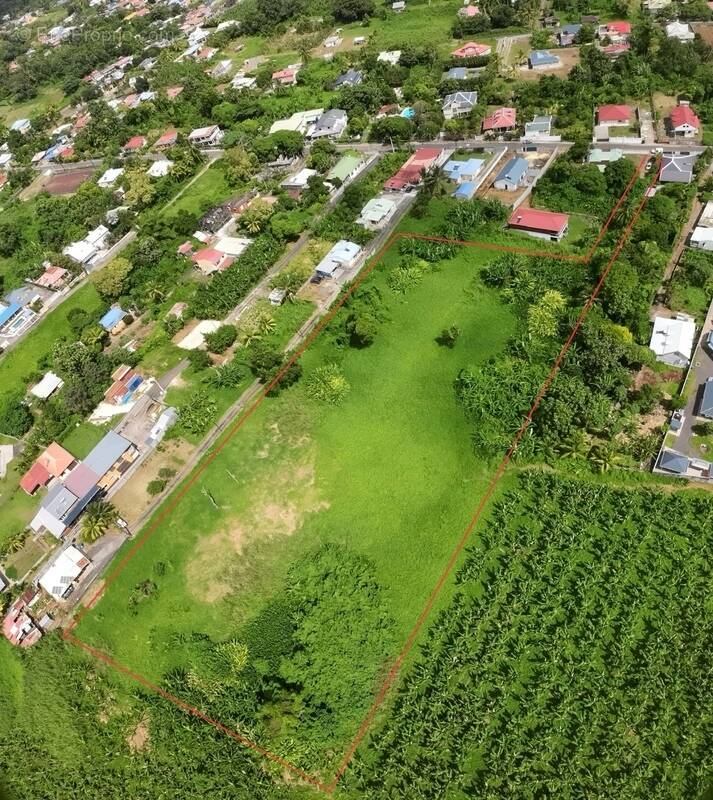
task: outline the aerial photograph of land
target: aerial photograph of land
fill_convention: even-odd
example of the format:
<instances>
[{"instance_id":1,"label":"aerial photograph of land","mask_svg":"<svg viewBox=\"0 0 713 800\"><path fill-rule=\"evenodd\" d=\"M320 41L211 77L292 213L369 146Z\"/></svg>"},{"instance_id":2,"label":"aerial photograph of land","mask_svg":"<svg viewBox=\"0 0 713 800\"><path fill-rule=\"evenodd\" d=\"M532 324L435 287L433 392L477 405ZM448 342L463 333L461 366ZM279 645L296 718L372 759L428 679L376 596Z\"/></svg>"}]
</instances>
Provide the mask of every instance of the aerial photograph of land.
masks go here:
<instances>
[{"instance_id":1,"label":"aerial photograph of land","mask_svg":"<svg viewBox=\"0 0 713 800\"><path fill-rule=\"evenodd\" d=\"M671 0L1 0L0 16L0 800L551 800L712 800L713 784L713 2Z\"/></svg>"}]
</instances>

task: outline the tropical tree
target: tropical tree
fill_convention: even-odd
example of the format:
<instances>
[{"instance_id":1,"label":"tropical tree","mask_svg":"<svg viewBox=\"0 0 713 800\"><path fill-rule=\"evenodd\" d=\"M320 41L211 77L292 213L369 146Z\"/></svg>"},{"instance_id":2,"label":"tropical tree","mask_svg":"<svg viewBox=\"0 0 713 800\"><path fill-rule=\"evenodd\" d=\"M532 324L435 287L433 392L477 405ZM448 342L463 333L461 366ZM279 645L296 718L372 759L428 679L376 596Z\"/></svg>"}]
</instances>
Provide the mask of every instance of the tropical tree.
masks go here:
<instances>
[{"instance_id":1,"label":"tropical tree","mask_svg":"<svg viewBox=\"0 0 713 800\"><path fill-rule=\"evenodd\" d=\"M116 522L118 518L118 512L114 506L110 502L103 500L96 500L89 504L86 508L82 522L82 539L86 542L95 542L109 530Z\"/></svg>"}]
</instances>

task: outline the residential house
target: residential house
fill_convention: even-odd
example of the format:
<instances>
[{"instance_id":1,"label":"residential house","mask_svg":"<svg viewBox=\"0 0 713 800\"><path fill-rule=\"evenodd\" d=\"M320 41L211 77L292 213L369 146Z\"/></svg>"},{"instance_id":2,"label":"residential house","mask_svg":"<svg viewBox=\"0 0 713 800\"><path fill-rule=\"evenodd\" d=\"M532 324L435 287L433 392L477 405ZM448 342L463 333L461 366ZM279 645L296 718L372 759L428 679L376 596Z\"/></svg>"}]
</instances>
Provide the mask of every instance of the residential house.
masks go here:
<instances>
[{"instance_id":1,"label":"residential house","mask_svg":"<svg viewBox=\"0 0 713 800\"><path fill-rule=\"evenodd\" d=\"M485 117L482 124L482 128L483 132L501 133L512 130L516 127L516 109L511 107L502 107L497 109L491 114Z\"/></svg>"},{"instance_id":2,"label":"residential house","mask_svg":"<svg viewBox=\"0 0 713 800\"><path fill-rule=\"evenodd\" d=\"M341 136L347 128L348 118L346 111L339 109L329 109L322 114L313 127L309 131L307 135L310 139L325 138L337 138Z\"/></svg>"},{"instance_id":3,"label":"residential house","mask_svg":"<svg viewBox=\"0 0 713 800\"><path fill-rule=\"evenodd\" d=\"M651 14L656 14L661 11L670 6L673 0L643 0L642 5L644 10Z\"/></svg>"},{"instance_id":4,"label":"residential house","mask_svg":"<svg viewBox=\"0 0 713 800\"><path fill-rule=\"evenodd\" d=\"M112 188L120 176L124 174L124 168L109 168L100 177L97 182L97 185L101 188Z\"/></svg>"},{"instance_id":5,"label":"residential house","mask_svg":"<svg viewBox=\"0 0 713 800\"><path fill-rule=\"evenodd\" d=\"M587 159L588 163L597 165L602 173L605 169L607 164L617 161L624 157L623 151L619 148L613 148L606 150L598 148L593 148L589 153Z\"/></svg>"},{"instance_id":6,"label":"residential house","mask_svg":"<svg viewBox=\"0 0 713 800\"><path fill-rule=\"evenodd\" d=\"M681 453L668 448L663 448L659 459L658 468L664 471L677 475L686 475L691 465L689 457Z\"/></svg>"},{"instance_id":7,"label":"residential house","mask_svg":"<svg viewBox=\"0 0 713 800\"><path fill-rule=\"evenodd\" d=\"M35 397L42 400L48 399L54 392L58 390L64 385L64 381L53 372L48 371L38 383L30 389L30 393Z\"/></svg>"},{"instance_id":8,"label":"residential house","mask_svg":"<svg viewBox=\"0 0 713 800\"><path fill-rule=\"evenodd\" d=\"M358 245L352 242L345 240L339 240L332 248L315 268L315 274L324 278L334 277L338 270L354 266L362 248Z\"/></svg>"},{"instance_id":9,"label":"residential house","mask_svg":"<svg viewBox=\"0 0 713 800\"><path fill-rule=\"evenodd\" d=\"M8 467L15 457L15 446L11 444L0 445L0 480L6 477ZM2 587L0 585L0 591L2 591Z\"/></svg>"},{"instance_id":10,"label":"residential house","mask_svg":"<svg viewBox=\"0 0 713 800\"><path fill-rule=\"evenodd\" d=\"M40 639L42 635L42 631L35 621L30 611L32 607L40 597L40 592L33 586L29 586L11 606L3 619L3 634L12 645L23 647L29 647Z\"/></svg>"},{"instance_id":11,"label":"residential house","mask_svg":"<svg viewBox=\"0 0 713 800\"><path fill-rule=\"evenodd\" d=\"M669 118L669 126L672 133L683 138L691 138L697 136L702 126L699 118L687 102L680 102L671 112Z\"/></svg>"},{"instance_id":12,"label":"residential house","mask_svg":"<svg viewBox=\"0 0 713 800\"><path fill-rule=\"evenodd\" d=\"M385 62L395 66L398 64L401 56L401 50L396 50L394 51L380 51L377 57L377 61Z\"/></svg>"},{"instance_id":13,"label":"residential house","mask_svg":"<svg viewBox=\"0 0 713 800\"><path fill-rule=\"evenodd\" d=\"M363 80L363 71L351 68L341 75L333 82L333 88L337 89L348 86L355 86L361 84Z\"/></svg>"},{"instance_id":14,"label":"residential house","mask_svg":"<svg viewBox=\"0 0 713 800\"><path fill-rule=\"evenodd\" d=\"M551 115L537 115L529 122L525 123L524 130L523 141L551 141L555 139L559 140L560 136L553 136L552 132L553 118Z\"/></svg>"},{"instance_id":15,"label":"residential house","mask_svg":"<svg viewBox=\"0 0 713 800\"><path fill-rule=\"evenodd\" d=\"M324 179L328 182L338 181L342 185L356 176L365 164L364 160L361 156L353 155L344 155L339 160L330 170Z\"/></svg>"},{"instance_id":16,"label":"residential house","mask_svg":"<svg viewBox=\"0 0 713 800\"><path fill-rule=\"evenodd\" d=\"M188 139L192 144L201 147L217 147L223 139L224 133L218 125L212 125L196 129L189 134Z\"/></svg>"},{"instance_id":17,"label":"residential house","mask_svg":"<svg viewBox=\"0 0 713 800\"><path fill-rule=\"evenodd\" d=\"M61 478L76 462L74 456L56 442L52 442L37 458L29 469L22 477L20 481L20 486L27 494L32 495L39 487L48 485L52 480Z\"/></svg>"},{"instance_id":18,"label":"residential house","mask_svg":"<svg viewBox=\"0 0 713 800\"><path fill-rule=\"evenodd\" d=\"M257 78L250 76L246 76L243 72L239 72L232 78L231 84L233 88L239 91L248 90L253 88L256 86Z\"/></svg>"},{"instance_id":19,"label":"residential house","mask_svg":"<svg viewBox=\"0 0 713 800\"><path fill-rule=\"evenodd\" d=\"M216 80L221 78L228 74L232 65L232 61L229 59L223 59L216 64L213 68L211 72L211 77Z\"/></svg>"},{"instance_id":20,"label":"residential house","mask_svg":"<svg viewBox=\"0 0 713 800\"><path fill-rule=\"evenodd\" d=\"M600 39L607 38L610 42L618 44L626 42L631 33L631 24L627 21L612 21L600 25L598 29L597 34Z\"/></svg>"},{"instance_id":21,"label":"residential house","mask_svg":"<svg viewBox=\"0 0 713 800\"><path fill-rule=\"evenodd\" d=\"M557 34L558 44L563 47L568 47L575 43L582 26L580 23L573 23L563 26Z\"/></svg>"},{"instance_id":22,"label":"residential house","mask_svg":"<svg viewBox=\"0 0 713 800\"><path fill-rule=\"evenodd\" d=\"M305 135L324 113L324 109L320 108L297 112L293 113L289 118L277 120L272 124L269 130L270 135L281 130L294 131Z\"/></svg>"},{"instance_id":23,"label":"residential house","mask_svg":"<svg viewBox=\"0 0 713 800\"><path fill-rule=\"evenodd\" d=\"M697 226L691 234L689 242L690 247L694 249L708 251L713 251L713 228L711 227Z\"/></svg>"},{"instance_id":24,"label":"residential house","mask_svg":"<svg viewBox=\"0 0 713 800\"><path fill-rule=\"evenodd\" d=\"M276 306L281 306L283 303L287 295L287 290L282 288L273 288L268 297L268 301L271 305Z\"/></svg>"},{"instance_id":25,"label":"residential house","mask_svg":"<svg viewBox=\"0 0 713 800\"><path fill-rule=\"evenodd\" d=\"M492 49L489 45L477 43L470 41L450 53L453 58L475 58L484 57L490 55Z\"/></svg>"},{"instance_id":26,"label":"residential house","mask_svg":"<svg viewBox=\"0 0 713 800\"><path fill-rule=\"evenodd\" d=\"M442 77L445 80L457 81L468 80L477 77L482 72L482 68L452 67L444 73Z\"/></svg>"},{"instance_id":27,"label":"residential house","mask_svg":"<svg viewBox=\"0 0 713 800\"><path fill-rule=\"evenodd\" d=\"M695 35L691 27L687 23L683 23L677 20L675 20L666 25L665 29L667 38L674 38L684 43L692 42L695 38Z\"/></svg>"},{"instance_id":28,"label":"residential house","mask_svg":"<svg viewBox=\"0 0 713 800\"><path fill-rule=\"evenodd\" d=\"M129 155L135 153L144 148L147 144L147 139L143 136L138 135L129 139L123 147L122 151L125 155Z\"/></svg>"},{"instance_id":29,"label":"residential house","mask_svg":"<svg viewBox=\"0 0 713 800\"><path fill-rule=\"evenodd\" d=\"M63 289L69 279L70 273L66 269L46 263L44 273L32 282L38 286L56 291Z\"/></svg>"},{"instance_id":30,"label":"residential house","mask_svg":"<svg viewBox=\"0 0 713 800\"><path fill-rule=\"evenodd\" d=\"M174 162L168 159L161 159L151 163L151 165L147 171L148 175L153 178L161 178L169 175L174 165Z\"/></svg>"},{"instance_id":31,"label":"residential house","mask_svg":"<svg viewBox=\"0 0 713 800\"><path fill-rule=\"evenodd\" d=\"M398 202L387 196L379 196L368 201L362 209L355 223L369 230L378 230L384 227L393 217L398 207Z\"/></svg>"},{"instance_id":32,"label":"residential house","mask_svg":"<svg viewBox=\"0 0 713 800\"><path fill-rule=\"evenodd\" d=\"M0 335L10 338L18 336L33 324L37 316L33 310L27 307L17 303L6 304L0 301Z\"/></svg>"},{"instance_id":33,"label":"residential house","mask_svg":"<svg viewBox=\"0 0 713 800\"><path fill-rule=\"evenodd\" d=\"M338 47L343 43L343 38L336 34L334 34L329 36L324 40L323 45L326 49L333 49Z\"/></svg>"},{"instance_id":34,"label":"residential house","mask_svg":"<svg viewBox=\"0 0 713 800\"><path fill-rule=\"evenodd\" d=\"M152 147L159 150L169 148L175 145L179 136L175 129L169 129L158 138Z\"/></svg>"},{"instance_id":35,"label":"residential house","mask_svg":"<svg viewBox=\"0 0 713 800\"><path fill-rule=\"evenodd\" d=\"M110 234L109 229L101 225L88 233L85 239L72 243L64 248L62 252L77 263L86 266L94 262L105 247L108 241Z\"/></svg>"},{"instance_id":36,"label":"residential house","mask_svg":"<svg viewBox=\"0 0 713 800\"><path fill-rule=\"evenodd\" d=\"M129 402L138 388L144 383L144 379L137 371L126 365L120 365L111 375L113 382L104 394L105 401L111 404L118 405L123 405Z\"/></svg>"},{"instance_id":37,"label":"residential house","mask_svg":"<svg viewBox=\"0 0 713 800\"><path fill-rule=\"evenodd\" d=\"M183 86L172 86L166 88L166 95L169 100L174 100L183 92L184 88Z\"/></svg>"},{"instance_id":38,"label":"residential house","mask_svg":"<svg viewBox=\"0 0 713 800\"><path fill-rule=\"evenodd\" d=\"M385 182L384 187L389 190L400 191L416 187L421 181L423 173L441 164L446 160L447 156L441 148L427 148L419 148L393 176Z\"/></svg>"},{"instance_id":39,"label":"residential house","mask_svg":"<svg viewBox=\"0 0 713 800\"><path fill-rule=\"evenodd\" d=\"M41 587L56 600L63 600L73 591L79 578L84 574L91 564L90 559L73 544L63 550L60 554L39 577L38 582Z\"/></svg>"},{"instance_id":40,"label":"residential house","mask_svg":"<svg viewBox=\"0 0 713 800\"><path fill-rule=\"evenodd\" d=\"M248 238L229 236L221 236L212 247L225 255L235 258L239 257L251 245L253 240Z\"/></svg>"},{"instance_id":41,"label":"residential house","mask_svg":"<svg viewBox=\"0 0 713 800\"><path fill-rule=\"evenodd\" d=\"M234 263L234 257L226 254L214 248L204 248L193 254L192 260L196 267L202 274L207 275L224 271Z\"/></svg>"},{"instance_id":42,"label":"residential house","mask_svg":"<svg viewBox=\"0 0 713 800\"><path fill-rule=\"evenodd\" d=\"M293 199L298 200L301 194L307 187L309 179L318 174L314 169L304 168L285 179L280 185Z\"/></svg>"},{"instance_id":43,"label":"residential house","mask_svg":"<svg viewBox=\"0 0 713 800\"><path fill-rule=\"evenodd\" d=\"M680 313L671 318L656 316L653 323L653 329L649 347L656 356L657 360L672 366L684 368L689 365L694 346L695 336L695 320L687 314Z\"/></svg>"},{"instance_id":44,"label":"residential house","mask_svg":"<svg viewBox=\"0 0 713 800\"><path fill-rule=\"evenodd\" d=\"M696 159L696 155L688 154L664 153L662 159L659 180L662 182L691 183L693 179L693 172Z\"/></svg>"},{"instance_id":45,"label":"residential house","mask_svg":"<svg viewBox=\"0 0 713 800\"><path fill-rule=\"evenodd\" d=\"M496 190L507 191L515 191L524 185L528 171L528 161L522 157L514 156L501 168L494 181L493 186Z\"/></svg>"},{"instance_id":46,"label":"residential house","mask_svg":"<svg viewBox=\"0 0 713 800\"><path fill-rule=\"evenodd\" d=\"M561 63L559 57L551 53L547 50L535 50L530 53L528 57L528 64L530 69L549 69L558 67Z\"/></svg>"},{"instance_id":47,"label":"residential house","mask_svg":"<svg viewBox=\"0 0 713 800\"><path fill-rule=\"evenodd\" d=\"M621 42L608 45L601 48L602 53L612 59L616 59L630 50L631 46L628 42Z\"/></svg>"},{"instance_id":48,"label":"residential house","mask_svg":"<svg viewBox=\"0 0 713 800\"><path fill-rule=\"evenodd\" d=\"M126 326L123 319L128 315L118 304L113 304L105 314L99 319L98 324L111 334L116 335L122 331Z\"/></svg>"},{"instance_id":49,"label":"residential house","mask_svg":"<svg viewBox=\"0 0 713 800\"><path fill-rule=\"evenodd\" d=\"M399 104L385 104L379 108L376 117L378 119L389 116L398 115L400 110Z\"/></svg>"},{"instance_id":50,"label":"residential house","mask_svg":"<svg viewBox=\"0 0 713 800\"><path fill-rule=\"evenodd\" d=\"M602 125L627 126L631 125L634 120L635 116L633 109L627 105L622 105L611 104L599 106L597 110L597 124Z\"/></svg>"},{"instance_id":51,"label":"residential house","mask_svg":"<svg viewBox=\"0 0 713 800\"><path fill-rule=\"evenodd\" d=\"M479 185L473 181L462 181L452 193L452 197L457 200L471 200L475 195Z\"/></svg>"},{"instance_id":52,"label":"residential house","mask_svg":"<svg viewBox=\"0 0 713 800\"><path fill-rule=\"evenodd\" d=\"M22 118L17 120L16 120L9 126L9 130L14 132L18 132L24 135L30 132L32 126L30 120L26 118Z\"/></svg>"},{"instance_id":53,"label":"residential house","mask_svg":"<svg viewBox=\"0 0 713 800\"><path fill-rule=\"evenodd\" d=\"M391 4L392 12L399 13L403 12L406 8L406 2L403 0L396 0Z\"/></svg>"},{"instance_id":54,"label":"residential house","mask_svg":"<svg viewBox=\"0 0 713 800\"><path fill-rule=\"evenodd\" d=\"M559 241L568 233L568 215L566 214L531 208L520 207L514 210L508 221L508 228L526 233L531 237L555 241Z\"/></svg>"},{"instance_id":55,"label":"residential house","mask_svg":"<svg viewBox=\"0 0 713 800\"><path fill-rule=\"evenodd\" d=\"M294 86L297 82L297 77L300 67L298 66L292 66L281 70L276 71L272 73L272 82L282 86Z\"/></svg>"},{"instance_id":56,"label":"residential house","mask_svg":"<svg viewBox=\"0 0 713 800\"><path fill-rule=\"evenodd\" d=\"M445 96L442 102L442 111L445 119L448 120L469 115L477 104L478 94L476 91L467 91L465 92L456 92Z\"/></svg>"},{"instance_id":57,"label":"residential house","mask_svg":"<svg viewBox=\"0 0 713 800\"><path fill-rule=\"evenodd\" d=\"M443 171L450 180L457 184L461 184L465 182L474 182L482 170L485 164L485 160L474 158L470 158L466 160L460 160L450 159L443 167Z\"/></svg>"}]
</instances>

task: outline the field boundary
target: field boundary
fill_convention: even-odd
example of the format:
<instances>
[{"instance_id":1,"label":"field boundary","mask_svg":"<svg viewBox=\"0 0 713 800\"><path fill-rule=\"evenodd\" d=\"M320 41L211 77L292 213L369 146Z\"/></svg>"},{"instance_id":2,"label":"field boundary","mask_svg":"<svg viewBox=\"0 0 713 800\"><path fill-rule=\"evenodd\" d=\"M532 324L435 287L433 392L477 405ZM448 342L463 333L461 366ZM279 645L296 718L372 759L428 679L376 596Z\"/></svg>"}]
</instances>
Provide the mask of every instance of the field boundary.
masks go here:
<instances>
[{"instance_id":1,"label":"field boundary","mask_svg":"<svg viewBox=\"0 0 713 800\"><path fill-rule=\"evenodd\" d=\"M275 763L328 795L332 794L373 722L378 711L393 687L402 665L412 649L425 622L511 460L540 403L551 385L578 332L596 300L649 198L647 190L631 217L598 280L537 394L531 407L489 482L466 528L457 542L437 582L348 747L331 781L326 783L254 741L189 704L75 635L74 629L92 609L108 587L112 585L151 535L168 519L205 470L257 410L271 391L332 320L347 300L382 261L394 244L403 239L416 239L502 252L511 252L530 256L588 264L591 260L615 217L649 159L644 156L585 256L533 250L521 247L474 241L463 241L406 232L394 232L360 272L259 395L232 423L210 452L203 458L149 525L144 528L123 557L113 568L105 580L74 617L62 634L63 639L216 729L262 757ZM658 177L658 171L654 170L651 188Z\"/></svg>"}]
</instances>

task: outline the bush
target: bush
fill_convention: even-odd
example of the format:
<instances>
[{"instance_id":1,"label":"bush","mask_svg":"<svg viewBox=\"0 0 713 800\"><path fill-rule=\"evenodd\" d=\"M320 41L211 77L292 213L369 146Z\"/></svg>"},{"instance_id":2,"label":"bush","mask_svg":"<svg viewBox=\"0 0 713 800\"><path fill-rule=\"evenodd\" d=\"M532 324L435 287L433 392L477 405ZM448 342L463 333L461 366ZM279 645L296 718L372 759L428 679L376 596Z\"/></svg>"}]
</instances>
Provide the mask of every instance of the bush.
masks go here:
<instances>
[{"instance_id":1,"label":"bush","mask_svg":"<svg viewBox=\"0 0 713 800\"><path fill-rule=\"evenodd\" d=\"M22 392L15 392L9 394L0 401L0 433L13 437L19 438L29 431L33 424L34 418L28 407L24 404Z\"/></svg>"},{"instance_id":2,"label":"bush","mask_svg":"<svg viewBox=\"0 0 713 800\"><path fill-rule=\"evenodd\" d=\"M195 349L188 352L187 358L194 371L201 371L213 365L208 353L203 350Z\"/></svg>"},{"instance_id":3,"label":"bush","mask_svg":"<svg viewBox=\"0 0 713 800\"><path fill-rule=\"evenodd\" d=\"M231 325L221 325L216 331L205 336L206 345L209 351L218 354L225 352L228 348L234 344L237 338L237 330L235 326Z\"/></svg>"},{"instance_id":4,"label":"bush","mask_svg":"<svg viewBox=\"0 0 713 800\"><path fill-rule=\"evenodd\" d=\"M309 396L316 400L334 405L341 403L349 392L350 385L337 364L331 363L319 367L310 375L307 385L307 392Z\"/></svg>"},{"instance_id":5,"label":"bush","mask_svg":"<svg viewBox=\"0 0 713 800\"><path fill-rule=\"evenodd\" d=\"M147 484L147 491L149 495L154 496L159 494L163 492L165 488L167 483L165 480L156 479L151 481Z\"/></svg>"}]
</instances>

